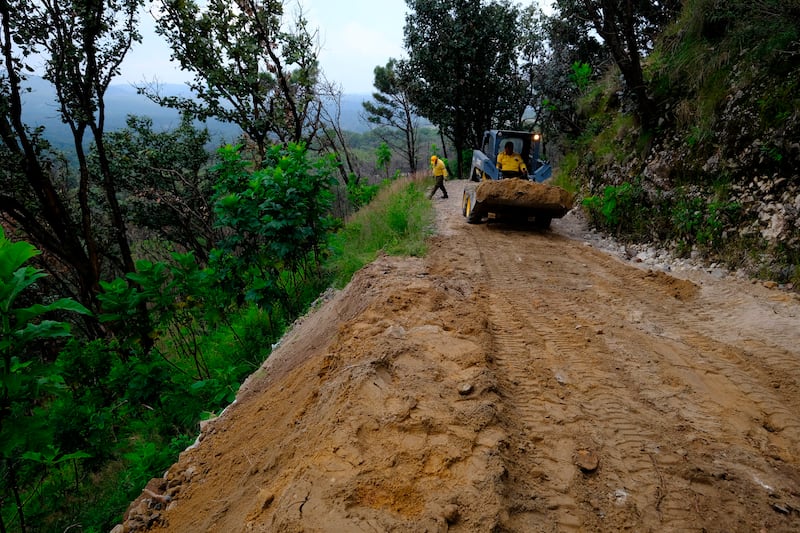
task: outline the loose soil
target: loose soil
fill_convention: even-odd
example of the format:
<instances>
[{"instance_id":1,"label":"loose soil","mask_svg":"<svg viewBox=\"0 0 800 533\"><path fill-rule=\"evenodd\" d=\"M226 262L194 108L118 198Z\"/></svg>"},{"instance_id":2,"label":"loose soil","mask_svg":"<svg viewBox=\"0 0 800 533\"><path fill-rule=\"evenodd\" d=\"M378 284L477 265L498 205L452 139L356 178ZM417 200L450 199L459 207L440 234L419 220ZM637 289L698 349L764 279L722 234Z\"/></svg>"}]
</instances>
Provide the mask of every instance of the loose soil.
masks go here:
<instances>
[{"instance_id":1,"label":"loose soil","mask_svg":"<svg viewBox=\"0 0 800 533\"><path fill-rule=\"evenodd\" d=\"M505 179L503 180L489 180L481 181L476 187L476 198L478 202L487 201L493 204L544 207L554 211L558 211L561 216L573 207L573 195L560 187L550 186L522 179Z\"/></svg>"},{"instance_id":2,"label":"loose soil","mask_svg":"<svg viewBox=\"0 0 800 533\"><path fill-rule=\"evenodd\" d=\"M243 385L236 402L219 417L203 426L199 442L133 503L122 530L185 532L342 532L769 531L800 531L800 303L796 295L742 280L712 277L699 270L668 274L625 261L593 245L572 212L545 231L494 223L467 225L460 212L464 182L449 181L449 199L436 199L437 231L426 258L382 257L358 272L350 284L297 323L258 372Z\"/></svg>"}]
</instances>

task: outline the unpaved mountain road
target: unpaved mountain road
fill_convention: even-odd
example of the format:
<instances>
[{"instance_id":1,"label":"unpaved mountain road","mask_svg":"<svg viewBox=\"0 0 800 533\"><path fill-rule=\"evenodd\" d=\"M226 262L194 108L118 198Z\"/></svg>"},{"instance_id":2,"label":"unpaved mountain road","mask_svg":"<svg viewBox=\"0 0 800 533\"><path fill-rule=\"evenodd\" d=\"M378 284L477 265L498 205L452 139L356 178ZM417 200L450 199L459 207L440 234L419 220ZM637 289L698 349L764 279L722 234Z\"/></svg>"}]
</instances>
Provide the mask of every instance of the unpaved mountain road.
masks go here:
<instances>
[{"instance_id":1,"label":"unpaved mountain road","mask_svg":"<svg viewBox=\"0 0 800 533\"><path fill-rule=\"evenodd\" d=\"M245 383L235 404L202 431L202 440L132 505L126 529L180 532L452 532L657 531L767 532L800 530L800 303L795 295L741 280L718 279L697 271L668 275L625 262L584 242L569 215L544 232L495 224L466 225L459 205L464 182L448 181L449 200L436 200L438 232L425 259L381 258L358 273L352 282L296 325L262 368Z\"/></svg>"}]
</instances>

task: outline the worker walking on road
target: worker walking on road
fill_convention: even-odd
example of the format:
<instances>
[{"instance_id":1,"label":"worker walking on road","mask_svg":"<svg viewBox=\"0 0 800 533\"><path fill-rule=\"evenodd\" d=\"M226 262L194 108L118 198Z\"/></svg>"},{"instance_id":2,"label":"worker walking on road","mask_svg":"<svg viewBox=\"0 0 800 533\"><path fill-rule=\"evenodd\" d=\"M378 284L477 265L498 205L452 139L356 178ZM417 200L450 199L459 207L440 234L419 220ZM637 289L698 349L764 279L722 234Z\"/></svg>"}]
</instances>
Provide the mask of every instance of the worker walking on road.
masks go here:
<instances>
[{"instance_id":1,"label":"worker walking on road","mask_svg":"<svg viewBox=\"0 0 800 533\"><path fill-rule=\"evenodd\" d=\"M514 152L514 146L513 142L509 141L504 145L504 151L498 154L497 159L497 168L500 170L504 177L517 177L522 178L527 177L527 167L523 159L519 154Z\"/></svg>"},{"instance_id":2,"label":"worker walking on road","mask_svg":"<svg viewBox=\"0 0 800 533\"><path fill-rule=\"evenodd\" d=\"M436 181L435 185L428 198L432 199L437 190L441 189L444 198L448 198L448 194L444 186L444 180L449 176L444 162L435 155L433 155L430 160L433 171L433 175Z\"/></svg>"}]
</instances>

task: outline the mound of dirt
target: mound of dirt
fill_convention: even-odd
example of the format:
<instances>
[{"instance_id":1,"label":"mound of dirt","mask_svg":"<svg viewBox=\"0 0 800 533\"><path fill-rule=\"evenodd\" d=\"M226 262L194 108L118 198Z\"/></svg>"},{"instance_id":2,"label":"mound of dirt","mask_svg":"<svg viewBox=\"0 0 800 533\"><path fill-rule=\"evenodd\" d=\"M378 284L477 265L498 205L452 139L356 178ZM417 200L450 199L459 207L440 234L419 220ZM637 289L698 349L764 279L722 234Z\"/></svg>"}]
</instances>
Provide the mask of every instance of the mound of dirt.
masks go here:
<instances>
[{"instance_id":1,"label":"mound of dirt","mask_svg":"<svg viewBox=\"0 0 800 533\"><path fill-rule=\"evenodd\" d=\"M223 532L620 531L799 531L800 525L800 304L795 296L739 280L716 279L694 271L677 276L636 267L576 239L575 216L554 221L552 232L495 223L468 226L461 215L459 198L465 182L448 182L451 198L436 202L438 232L425 259L382 257L358 272L352 282L295 325L264 365L242 387L236 402L214 421L204 424L199 441L135 501L117 531Z\"/></svg>"},{"instance_id":2,"label":"mound of dirt","mask_svg":"<svg viewBox=\"0 0 800 533\"><path fill-rule=\"evenodd\" d=\"M489 180L483 181L476 187L476 201L487 203L491 205L502 205L541 208L560 212L562 216L573 207L573 195L564 189L560 187L519 179L506 179L502 180Z\"/></svg>"}]
</instances>

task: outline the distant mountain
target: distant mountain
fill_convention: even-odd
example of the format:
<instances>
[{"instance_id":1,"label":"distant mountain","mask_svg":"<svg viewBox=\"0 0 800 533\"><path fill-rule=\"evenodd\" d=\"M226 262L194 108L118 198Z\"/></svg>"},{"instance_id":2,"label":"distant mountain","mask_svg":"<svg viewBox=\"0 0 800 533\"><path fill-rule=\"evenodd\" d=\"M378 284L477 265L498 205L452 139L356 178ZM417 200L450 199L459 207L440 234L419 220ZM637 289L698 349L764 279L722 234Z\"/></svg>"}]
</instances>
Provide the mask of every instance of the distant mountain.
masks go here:
<instances>
[{"instance_id":1,"label":"distant mountain","mask_svg":"<svg viewBox=\"0 0 800 533\"><path fill-rule=\"evenodd\" d=\"M123 84L110 86L105 95L106 113L106 131L112 131L126 127L127 115L145 116L151 118L156 131L173 129L179 125L180 121L179 113L173 109L161 107L144 96L139 94L134 86ZM23 120L30 126L45 126L45 137L58 149L68 149L72 144L70 130L60 120L55 90L50 83L39 77L30 76L24 84L30 90L23 93ZM361 133L369 129L369 125L359 117L363 111L362 102L371 98L368 94L343 95L341 102L341 127L346 130ZM240 131L238 127L210 119L206 124L215 142L231 141L237 137ZM165 95L189 95L188 88L181 84L164 84L159 88Z\"/></svg>"},{"instance_id":2,"label":"distant mountain","mask_svg":"<svg viewBox=\"0 0 800 533\"><path fill-rule=\"evenodd\" d=\"M359 133L363 133L370 129L370 125L360 117L365 113L362 102L372 100L371 94L344 94L341 100L341 115L340 124L343 130Z\"/></svg>"}]
</instances>

